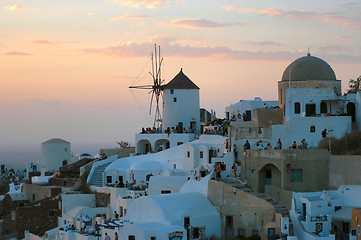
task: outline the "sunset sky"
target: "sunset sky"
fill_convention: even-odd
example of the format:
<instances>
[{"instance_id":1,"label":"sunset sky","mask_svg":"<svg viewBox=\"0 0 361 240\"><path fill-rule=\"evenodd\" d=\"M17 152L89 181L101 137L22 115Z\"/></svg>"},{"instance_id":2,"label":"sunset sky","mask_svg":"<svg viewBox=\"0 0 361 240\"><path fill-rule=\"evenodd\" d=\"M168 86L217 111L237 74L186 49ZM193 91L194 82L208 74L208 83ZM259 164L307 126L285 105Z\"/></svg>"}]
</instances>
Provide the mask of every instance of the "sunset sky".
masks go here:
<instances>
[{"instance_id":1,"label":"sunset sky","mask_svg":"<svg viewBox=\"0 0 361 240\"><path fill-rule=\"evenodd\" d=\"M149 69L149 58L155 43L160 45L164 59L163 76L167 83L183 68L183 72L200 87L201 106L209 110L214 109L219 117L224 118L224 107L241 99L252 99L257 96L265 100L277 100L277 83L288 64L298 58L306 55L308 47L312 55L322 58L331 65L342 84L344 93L350 78L356 79L361 73L361 1L327 0L188 0L0 0L0 162L22 162L36 161L40 156L40 143L54 137L59 137L71 142L74 154L80 151L95 153L101 148L117 147L116 141L124 140L134 144L134 134L144 126L151 126L153 117L149 117L149 96L147 91L129 89L130 84L150 84Z\"/></svg>"}]
</instances>

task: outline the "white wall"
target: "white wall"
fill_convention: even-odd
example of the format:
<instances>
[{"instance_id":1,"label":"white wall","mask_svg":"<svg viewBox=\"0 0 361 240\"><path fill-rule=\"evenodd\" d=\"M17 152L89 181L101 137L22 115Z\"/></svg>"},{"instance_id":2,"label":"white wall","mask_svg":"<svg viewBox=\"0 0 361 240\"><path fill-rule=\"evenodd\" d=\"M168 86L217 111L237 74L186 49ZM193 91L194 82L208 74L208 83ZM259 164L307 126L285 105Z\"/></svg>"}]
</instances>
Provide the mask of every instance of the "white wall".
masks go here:
<instances>
[{"instance_id":1,"label":"white wall","mask_svg":"<svg viewBox=\"0 0 361 240\"><path fill-rule=\"evenodd\" d=\"M62 198L62 203L61 201L62 207L62 214L64 215L69 211L75 207L81 206L86 207L92 207L90 208L96 207L96 202L95 195L93 194L67 194L61 196Z\"/></svg>"},{"instance_id":2,"label":"white wall","mask_svg":"<svg viewBox=\"0 0 361 240\"><path fill-rule=\"evenodd\" d=\"M70 143L63 141L65 142L45 142L41 144L41 172L43 173L49 171L57 171L60 169L58 168L62 166L64 160L67 160L68 164L70 163L71 159L71 152Z\"/></svg>"},{"instance_id":3,"label":"white wall","mask_svg":"<svg viewBox=\"0 0 361 240\"><path fill-rule=\"evenodd\" d=\"M188 176L154 176L150 178L148 190L148 195L160 195L162 190L170 190L171 192L172 193L179 192L180 188L188 181Z\"/></svg>"},{"instance_id":4,"label":"white wall","mask_svg":"<svg viewBox=\"0 0 361 240\"><path fill-rule=\"evenodd\" d=\"M194 140L195 138L195 134L180 134L172 133L168 136L169 135L164 133L162 134L137 134L135 135L136 141L136 153L144 153L145 151L145 146L144 142L148 142L152 145L152 150L155 151L154 147L155 147L157 141L160 140L164 140L169 141L170 145L170 148L178 146L179 143L187 143ZM165 150L165 148L162 149Z\"/></svg>"},{"instance_id":5,"label":"white wall","mask_svg":"<svg viewBox=\"0 0 361 240\"><path fill-rule=\"evenodd\" d=\"M172 95L170 89L165 89L163 92L163 126L162 124L163 131L169 127L176 127L179 122L183 122L183 126L187 131L190 126L190 122L196 122L196 129L198 133L200 130L200 112L199 93L199 89L174 89L174 93ZM174 102L174 98L178 99Z\"/></svg>"},{"instance_id":6,"label":"white wall","mask_svg":"<svg viewBox=\"0 0 361 240\"><path fill-rule=\"evenodd\" d=\"M296 118L305 117L306 111L306 104L316 104L316 114L321 115L320 109L320 105L323 100L327 105L327 113L332 114L338 114L347 113L347 103L356 101L355 97L352 93L346 96L337 96L332 88L301 88L297 89L292 87L290 91L288 87L286 90L286 113L285 113L287 121L292 118ZM300 102L300 114L295 114L295 102Z\"/></svg>"},{"instance_id":7,"label":"white wall","mask_svg":"<svg viewBox=\"0 0 361 240\"><path fill-rule=\"evenodd\" d=\"M361 129L361 92L358 92L356 95L356 105L355 103L356 111L356 120L358 128Z\"/></svg>"},{"instance_id":8,"label":"white wall","mask_svg":"<svg viewBox=\"0 0 361 240\"><path fill-rule=\"evenodd\" d=\"M342 137L347 133L351 132L351 116L329 116L327 117L314 117L294 118L289 120L287 124L281 125L272 125L272 141L271 145L274 147L280 137L283 145L283 149L286 149L290 147L295 140L299 146L302 139L306 139L307 144L308 142L308 147L317 147L319 142L322 138L321 134L324 129L333 130L332 132L328 131L328 137L334 137L338 139ZM315 125L315 132L310 132L310 127Z\"/></svg>"},{"instance_id":9,"label":"white wall","mask_svg":"<svg viewBox=\"0 0 361 240\"><path fill-rule=\"evenodd\" d=\"M263 101L263 100L259 98L255 98L254 100L240 100L240 101L225 108L226 116L226 117L229 116L229 120L234 114L235 116L239 113L241 114L246 113L246 109L251 111L251 116L253 119L253 112L255 109L262 108L269 108L278 106L278 101Z\"/></svg>"}]
</instances>

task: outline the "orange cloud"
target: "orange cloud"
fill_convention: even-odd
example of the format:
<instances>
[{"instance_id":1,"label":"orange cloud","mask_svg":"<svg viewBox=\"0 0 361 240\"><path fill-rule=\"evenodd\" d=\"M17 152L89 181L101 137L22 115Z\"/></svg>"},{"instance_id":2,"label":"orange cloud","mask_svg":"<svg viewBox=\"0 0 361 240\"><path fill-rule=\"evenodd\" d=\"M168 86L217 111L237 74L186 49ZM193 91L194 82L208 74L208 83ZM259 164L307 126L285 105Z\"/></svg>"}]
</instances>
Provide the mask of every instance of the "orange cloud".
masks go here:
<instances>
[{"instance_id":1,"label":"orange cloud","mask_svg":"<svg viewBox=\"0 0 361 240\"><path fill-rule=\"evenodd\" d=\"M27 9L27 8L18 4L14 5L11 5L2 7L6 10L4 11L14 11L23 10Z\"/></svg>"},{"instance_id":2,"label":"orange cloud","mask_svg":"<svg viewBox=\"0 0 361 240\"><path fill-rule=\"evenodd\" d=\"M141 7L152 8L157 8L163 5L170 4L170 3L179 4L180 2L181 1L169 0L108 0L115 3L116 3L133 7L137 8Z\"/></svg>"},{"instance_id":3,"label":"orange cloud","mask_svg":"<svg viewBox=\"0 0 361 240\"><path fill-rule=\"evenodd\" d=\"M110 20L114 21L117 20L132 19L140 19L148 17L146 15L142 15L136 14L125 13L125 14L115 17L111 18Z\"/></svg>"},{"instance_id":4,"label":"orange cloud","mask_svg":"<svg viewBox=\"0 0 361 240\"><path fill-rule=\"evenodd\" d=\"M53 40L48 40L40 39L38 40L30 41L30 43L41 44L48 45L65 44L80 43L77 41L67 41L63 42L65 41Z\"/></svg>"},{"instance_id":5,"label":"orange cloud","mask_svg":"<svg viewBox=\"0 0 361 240\"><path fill-rule=\"evenodd\" d=\"M3 55L16 56L32 56L34 55L24 52L20 52L14 51L16 52L8 52L3 54Z\"/></svg>"},{"instance_id":6,"label":"orange cloud","mask_svg":"<svg viewBox=\"0 0 361 240\"><path fill-rule=\"evenodd\" d=\"M112 46L103 48L93 49L83 49L84 53L107 55L117 57L142 57L150 55L150 51L154 46L154 42L156 42L162 46L164 56L171 57L198 58L206 61L219 60L235 61L254 60L289 61L300 57L300 53L281 50L279 51L260 51L238 50L233 49L227 46L220 46L214 47L206 46L195 46L183 44L181 46L178 39L170 38L166 38L162 36L156 36L142 42L130 41L132 42L120 42ZM361 56L356 55L334 54L334 55L326 53L322 55L327 59L329 59L335 62L350 62L352 63L361 61Z\"/></svg>"},{"instance_id":7,"label":"orange cloud","mask_svg":"<svg viewBox=\"0 0 361 240\"><path fill-rule=\"evenodd\" d=\"M192 19L188 18L184 18L182 19L175 19L168 23L156 23L159 25L167 25L177 27L187 28L194 29L222 29L229 26L236 26L234 25L243 26L249 24L247 23L230 23L226 24L218 23L203 19L196 18Z\"/></svg>"}]
</instances>

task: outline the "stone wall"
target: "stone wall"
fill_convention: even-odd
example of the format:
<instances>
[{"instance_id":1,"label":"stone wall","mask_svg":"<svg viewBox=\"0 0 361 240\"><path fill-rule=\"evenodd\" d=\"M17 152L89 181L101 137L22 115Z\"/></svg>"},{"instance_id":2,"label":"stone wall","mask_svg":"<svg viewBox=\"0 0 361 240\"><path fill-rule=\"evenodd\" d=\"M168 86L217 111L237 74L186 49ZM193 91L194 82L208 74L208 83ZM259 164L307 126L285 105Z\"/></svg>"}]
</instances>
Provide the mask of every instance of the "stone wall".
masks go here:
<instances>
[{"instance_id":1,"label":"stone wall","mask_svg":"<svg viewBox=\"0 0 361 240\"><path fill-rule=\"evenodd\" d=\"M56 196L61 193L61 189L60 187L46 186L42 186L34 184L24 184L23 187L23 192L25 192L28 194L30 202L33 202L52 197Z\"/></svg>"},{"instance_id":2,"label":"stone wall","mask_svg":"<svg viewBox=\"0 0 361 240\"><path fill-rule=\"evenodd\" d=\"M242 181L247 181L248 186L249 185L258 192L265 192L265 188L271 186L277 187L282 191L310 192L315 191L321 191L329 188L329 172L328 161L330 154L326 149L310 149L304 150L298 149L272 150L263 150L259 151L255 150L247 150L247 152L242 155L241 167L242 171ZM277 200L280 199L284 205L289 206L288 198L283 199L278 195L283 195L283 193L271 191L268 193ZM296 181L292 177L294 170L299 170L302 172L300 177L301 181ZM266 176L267 174L271 175L271 179L266 183Z\"/></svg>"},{"instance_id":3,"label":"stone wall","mask_svg":"<svg viewBox=\"0 0 361 240\"><path fill-rule=\"evenodd\" d=\"M53 200L49 199L45 199L39 202L38 202L36 206L27 206L18 208L12 211L11 214L6 217L3 222L3 226L4 234L8 234L12 233L17 232L20 239L24 238L24 234L25 230L29 230L32 233L39 235L43 235L47 231L56 227L58 223L58 217L60 213L58 206L58 199Z\"/></svg>"},{"instance_id":4,"label":"stone wall","mask_svg":"<svg viewBox=\"0 0 361 240\"><path fill-rule=\"evenodd\" d=\"M361 174L360 176L361 168L361 155L331 155L329 158L329 184L331 189L337 189L341 185L361 185Z\"/></svg>"},{"instance_id":5,"label":"stone wall","mask_svg":"<svg viewBox=\"0 0 361 240\"><path fill-rule=\"evenodd\" d=\"M257 230L262 239L267 239L268 228L275 228L276 234L280 235L280 215L277 214L272 204L262 199L236 188L218 181L209 181L208 186L208 195L207 197L215 208L220 212L221 222L221 227L222 239L232 239L232 240L242 232L247 236L251 236ZM231 218L233 223L228 222ZM232 227L229 227L231 223Z\"/></svg>"},{"instance_id":6,"label":"stone wall","mask_svg":"<svg viewBox=\"0 0 361 240\"><path fill-rule=\"evenodd\" d=\"M96 207L107 207L110 203L110 194L108 193L95 192L96 202Z\"/></svg>"}]
</instances>

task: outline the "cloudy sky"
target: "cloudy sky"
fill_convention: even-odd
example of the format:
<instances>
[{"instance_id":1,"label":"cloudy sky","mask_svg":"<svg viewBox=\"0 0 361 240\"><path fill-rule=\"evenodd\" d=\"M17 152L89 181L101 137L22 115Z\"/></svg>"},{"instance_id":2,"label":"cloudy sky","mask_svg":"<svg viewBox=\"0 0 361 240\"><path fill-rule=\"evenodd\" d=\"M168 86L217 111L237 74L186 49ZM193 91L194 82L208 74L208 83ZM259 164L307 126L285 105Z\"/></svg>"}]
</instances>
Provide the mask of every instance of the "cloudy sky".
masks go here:
<instances>
[{"instance_id":1,"label":"cloudy sky","mask_svg":"<svg viewBox=\"0 0 361 240\"><path fill-rule=\"evenodd\" d=\"M82 151L97 152L99 148L116 147L116 141L125 140L134 144L134 133L152 124L152 117L148 116L149 96L146 91L128 89L129 85L151 83L148 72L149 58L155 43L159 44L164 58L163 77L167 83L183 68L183 72L200 87L201 107L215 110L218 117L224 117L224 107L241 99L252 99L257 96L265 100L277 100L277 83L288 64L299 57L306 55L308 47L312 55L322 58L332 66L338 79L342 80L343 92L347 87L347 80L361 76L361 0L331 0L157 0L0 0L0 162L27 161L36 161L39 157L40 143L54 137L60 137L72 143L73 152Z\"/></svg>"}]
</instances>

